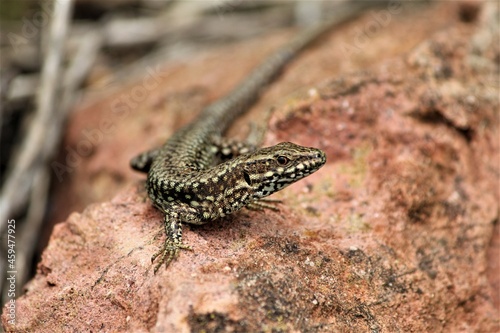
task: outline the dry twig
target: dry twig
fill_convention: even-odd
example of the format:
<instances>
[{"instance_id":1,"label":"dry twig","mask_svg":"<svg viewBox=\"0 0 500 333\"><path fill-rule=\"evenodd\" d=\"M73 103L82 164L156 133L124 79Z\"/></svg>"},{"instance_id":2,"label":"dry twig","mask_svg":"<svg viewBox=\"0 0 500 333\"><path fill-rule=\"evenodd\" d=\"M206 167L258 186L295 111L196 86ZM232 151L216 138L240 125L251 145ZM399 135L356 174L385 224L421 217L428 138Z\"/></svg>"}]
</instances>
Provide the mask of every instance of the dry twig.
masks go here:
<instances>
[{"instance_id":1,"label":"dry twig","mask_svg":"<svg viewBox=\"0 0 500 333\"><path fill-rule=\"evenodd\" d=\"M60 87L61 67L65 40L69 25L72 1L67 1L54 1L53 14L50 26L49 47L45 58L41 76L40 89L37 100L37 108L35 116L30 125L29 131L22 144L20 152L11 162L8 169L8 175L4 184L0 198L0 234L4 234L7 226L7 220L28 203L33 184L34 178L46 165L52 151L56 150L54 146L46 147L48 133L53 127L53 122L61 117L61 114L56 106L56 96ZM6 272L6 258L2 257L1 272ZM54 141L49 143L54 145Z\"/></svg>"}]
</instances>

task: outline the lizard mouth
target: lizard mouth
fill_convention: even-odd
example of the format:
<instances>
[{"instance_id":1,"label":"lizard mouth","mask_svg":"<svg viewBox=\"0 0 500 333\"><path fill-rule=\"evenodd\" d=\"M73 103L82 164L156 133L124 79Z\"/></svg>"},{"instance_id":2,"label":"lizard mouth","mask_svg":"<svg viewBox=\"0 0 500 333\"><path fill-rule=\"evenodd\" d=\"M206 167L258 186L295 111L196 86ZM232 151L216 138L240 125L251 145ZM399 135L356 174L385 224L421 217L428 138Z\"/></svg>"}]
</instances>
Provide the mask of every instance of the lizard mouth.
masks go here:
<instances>
[{"instance_id":1,"label":"lizard mouth","mask_svg":"<svg viewBox=\"0 0 500 333\"><path fill-rule=\"evenodd\" d=\"M282 183L293 182L297 181L315 172L321 168L326 162L326 154L322 151L318 149L312 148L308 149L314 150L310 154L306 155L302 158L297 160L294 164L284 170L282 174L282 179L278 180L278 183Z\"/></svg>"},{"instance_id":2,"label":"lizard mouth","mask_svg":"<svg viewBox=\"0 0 500 333\"><path fill-rule=\"evenodd\" d=\"M289 150L287 155L284 150L281 150L277 160L281 159L283 164L270 171L266 172L257 191L262 197L267 196L284 188L304 178L320 169L326 162L326 154L321 150L314 148L304 147L289 143L277 144ZM286 164L283 159L286 158Z\"/></svg>"}]
</instances>

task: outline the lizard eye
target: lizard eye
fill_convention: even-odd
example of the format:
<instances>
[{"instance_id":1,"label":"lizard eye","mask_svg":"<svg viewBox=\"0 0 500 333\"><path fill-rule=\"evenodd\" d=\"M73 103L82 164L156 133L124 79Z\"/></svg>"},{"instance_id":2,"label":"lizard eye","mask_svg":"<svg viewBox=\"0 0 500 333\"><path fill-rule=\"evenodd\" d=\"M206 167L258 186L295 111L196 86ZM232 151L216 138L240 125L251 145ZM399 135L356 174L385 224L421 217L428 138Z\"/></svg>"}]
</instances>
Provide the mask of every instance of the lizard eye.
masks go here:
<instances>
[{"instance_id":1,"label":"lizard eye","mask_svg":"<svg viewBox=\"0 0 500 333\"><path fill-rule=\"evenodd\" d=\"M289 161L289 159L287 157L283 156L278 156L277 159L278 164L282 165L286 165Z\"/></svg>"}]
</instances>

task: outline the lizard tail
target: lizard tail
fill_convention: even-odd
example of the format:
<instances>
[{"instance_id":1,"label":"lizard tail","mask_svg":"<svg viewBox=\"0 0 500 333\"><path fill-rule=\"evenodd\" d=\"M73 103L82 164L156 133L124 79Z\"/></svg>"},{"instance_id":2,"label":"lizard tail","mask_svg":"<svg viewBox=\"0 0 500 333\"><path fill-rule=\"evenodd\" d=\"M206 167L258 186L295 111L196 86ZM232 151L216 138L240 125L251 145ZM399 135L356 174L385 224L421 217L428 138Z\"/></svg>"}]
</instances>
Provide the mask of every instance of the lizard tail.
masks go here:
<instances>
[{"instance_id":1,"label":"lizard tail","mask_svg":"<svg viewBox=\"0 0 500 333\"><path fill-rule=\"evenodd\" d=\"M271 83L275 78L290 61L294 57L303 49L310 44L315 41L327 30L348 20L361 13L370 6L377 6L382 2L374 1L350 2L349 0L344 8L338 8L335 14L330 19L323 23L306 29L287 44L283 46L275 53L269 57L266 61L251 72L244 81L225 97L206 107L201 114L201 121L207 125L212 125L216 128L219 128L222 132L226 130L233 121L247 111L250 106L257 100L262 89L267 85Z\"/></svg>"}]
</instances>

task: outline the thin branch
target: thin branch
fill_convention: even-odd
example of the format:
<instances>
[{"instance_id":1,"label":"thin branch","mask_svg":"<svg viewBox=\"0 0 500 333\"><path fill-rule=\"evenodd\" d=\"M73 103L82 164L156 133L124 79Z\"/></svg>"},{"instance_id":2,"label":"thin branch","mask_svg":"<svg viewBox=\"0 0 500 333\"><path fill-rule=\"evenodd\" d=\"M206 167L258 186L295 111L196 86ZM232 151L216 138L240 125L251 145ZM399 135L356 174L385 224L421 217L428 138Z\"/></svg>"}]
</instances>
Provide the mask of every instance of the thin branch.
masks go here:
<instances>
[{"instance_id":1,"label":"thin branch","mask_svg":"<svg viewBox=\"0 0 500 333\"><path fill-rule=\"evenodd\" d=\"M37 96L37 109L34 117L30 125L29 131L21 145L19 154L10 161L7 176L0 197L0 234L5 234L8 219L13 217L19 210L25 206L30 198L35 175L39 175L47 163L48 157L47 150L43 146L48 133L52 128L51 124L57 117L56 98L60 84L61 65L63 57L64 45L69 24L72 4L71 0L54 1L53 15L49 28L49 36L47 52L43 65L40 82L40 90ZM0 262L0 272L6 272L6 257L1 257ZM3 285L5 279L0 280L0 291L5 292Z\"/></svg>"},{"instance_id":2,"label":"thin branch","mask_svg":"<svg viewBox=\"0 0 500 333\"><path fill-rule=\"evenodd\" d=\"M81 37L81 41L76 54L64 75L64 85L58 112L59 117L53 121L44 146L47 150L47 155L52 156L59 143L62 133L65 118L71 106L76 98L78 89L82 82L87 76L101 48L103 40L97 29L92 29ZM38 169L34 180L31 194L31 198L27 217L20 233L20 237L18 243L19 255L17 259L18 270L21 274L19 281L20 285L23 285L29 277L29 268L36 250L37 242L43 223L49 188L50 168L47 164Z\"/></svg>"},{"instance_id":3,"label":"thin branch","mask_svg":"<svg viewBox=\"0 0 500 333\"><path fill-rule=\"evenodd\" d=\"M50 27L50 47L45 58L41 76L40 89L37 100L38 107L27 136L22 144L20 153L9 166L9 174L2 189L0 204L0 233L5 232L7 218L13 215L26 204L33 179L35 166L45 164L47 157L44 153L46 149L41 149L41 143L46 138L47 130L51 128L51 123L56 115L55 101L60 83L61 64L63 56L64 44L68 28L72 0L66 1L54 1L53 16Z\"/></svg>"}]
</instances>

